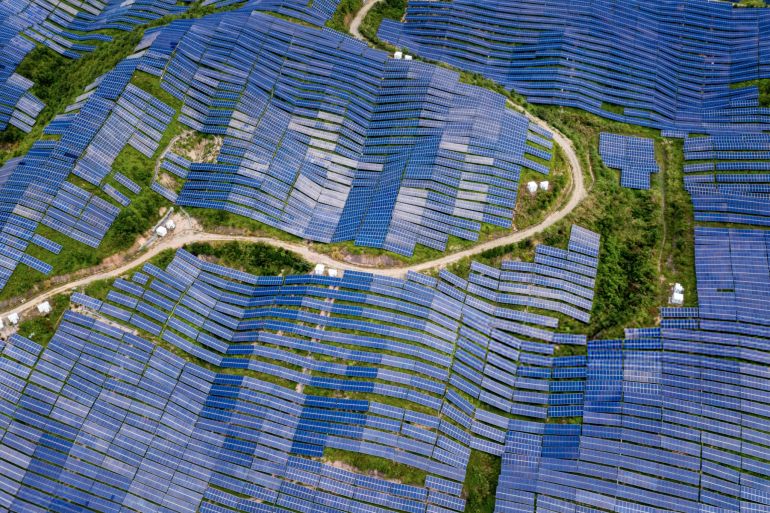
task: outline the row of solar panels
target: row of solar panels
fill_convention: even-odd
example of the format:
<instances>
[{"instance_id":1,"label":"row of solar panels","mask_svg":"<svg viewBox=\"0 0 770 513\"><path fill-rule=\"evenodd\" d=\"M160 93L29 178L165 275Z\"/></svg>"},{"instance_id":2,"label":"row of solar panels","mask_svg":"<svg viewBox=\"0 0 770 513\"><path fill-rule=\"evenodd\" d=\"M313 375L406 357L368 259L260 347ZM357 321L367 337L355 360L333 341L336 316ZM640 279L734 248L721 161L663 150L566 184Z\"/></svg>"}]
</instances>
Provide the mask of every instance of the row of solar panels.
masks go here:
<instances>
[{"instance_id":1,"label":"row of solar panels","mask_svg":"<svg viewBox=\"0 0 770 513\"><path fill-rule=\"evenodd\" d=\"M770 110L760 106L757 86L730 88L732 84L770 77L769 14L762 9L735 9L728 3L703 0L669 0L618 2L611 0L580 0L564 5L543 0L521 0L513 3L500 0L456 0L441 2L410 0L404 20L384 20L379 29L379 38L428 59L443 61L470 72L477 72L521 94L533 103L576 107L613 120L670 131L697 133L730 132L737 129L755 132L765 131L770 121Z\"/></svg>"},{"instance_id":2,"label":"row of solar panels","mask_svg":"<svg viewBox=\"0 0 770 513\"><path fill-rule=\"evenodd\" d=\"M386 54L330 31L317 31L263 14L238 12L206 18L190 30L186 21L171 23L168 38L156 32L147 35L140 69L162 76L162 87L185 103L179 121L199 131L225 136L216 164L193 163L169 154L162 167L186 181L178 195L166 194L181 205L221 209L260 221L308 239L329 242L348 240L409 255L417 243L443 251L450 236L474 240L484 222L510 228L521 168L549 172L539 159L550 160L550 134L505 107L505 97L460 83L456 73L423 63L388 59ZM239 67L242 61L259 63L245 75Z\"/></svg>"},{"instance_id":3,"label":"row of solar panels","mask_svg":"<svg viewBox=\"0 0 770 513\"><path fill-rule=\"evenodd\" d=\"M659 168L655 158L654 141L650 139L606 133L600 133L600 154L605 166L621 171L620 183L623 187L646 190L650 188L650 174L659 172Z\"/></svg>"},{"instance_id":4,"label":"row of solar panels","mask_svg":"<svg viewBox=\"0 0 770 513\"><path fill-rule=\"evenodd\" d=\"M582 426L561 432L544 430L543 425L532 422L511 423L506 441L496 507L497 512L548 510L576 511L582 507L639 512L653 508L684 512L718 508L728 511L762 509L770 485L766 447L770 444L769 393L767 389L770 332L767 306L770 295L770 269L766 231L711 227L698 227L695 231L695 259L699 305L695 308L664 308L659 328L626 329L626 340L594 341L588 344Z\"/></svg>"}]
</instances>

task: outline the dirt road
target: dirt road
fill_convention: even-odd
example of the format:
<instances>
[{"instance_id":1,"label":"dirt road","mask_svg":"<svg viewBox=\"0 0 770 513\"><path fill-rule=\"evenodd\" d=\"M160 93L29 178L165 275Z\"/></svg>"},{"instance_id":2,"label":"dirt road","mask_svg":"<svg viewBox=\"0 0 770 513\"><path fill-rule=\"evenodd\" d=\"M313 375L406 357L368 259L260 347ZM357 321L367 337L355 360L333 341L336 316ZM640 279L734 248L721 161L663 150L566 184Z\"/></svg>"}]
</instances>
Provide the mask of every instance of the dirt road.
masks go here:
<instances>
[{"instance_id":1,"label":"dirt road","mask_svg":"<svg viewBox=\"0 0 770 513\"><path fill-rule=\"evenodd\" d=\"M360 26L363 20L373 6L383 0L364 0L364 3L361 9L357 12L355 16L350 23L349 30L352 36L359 40L366 41L362 34L360 32Z\"/></svg>"},{"instance_id":2,"label":"dirt road","mask_svg":"<svg viewBox=\"0 0 770 513\"><path fill-rule=\"evenodd\" d=\"M515 233L483 243L463 251L445 255L437 259L405 267L377 268L364 267L338 261L327 255L319 253L300 243L293 243L265 237L226 235L205 232L194 228L184 229L183 227L157 242L131 260L113 269L78 279L56 287L29 299L23 304L0 314L3 318L13 313L23 313L38 304L58 294L85 286L95 281L121 276L131 269L139 266L166 249L176 249L193 242L223 242L230 241L261 242L296 252L311 263L320 263L334 268L369 272L384 276L403 277L410 271L421 272L437 267L445 267L464 258L473 256L486 250L520 241L539 233L566 217L587 195L582 166L571 141L546 122L533 116L520 107L511 103L512 107L524 113L528 118L549 130L553 135L553 142L563 150L568 160L572 177L572 186L568 202L536 225Z\"/></svg>"}]
</instances>

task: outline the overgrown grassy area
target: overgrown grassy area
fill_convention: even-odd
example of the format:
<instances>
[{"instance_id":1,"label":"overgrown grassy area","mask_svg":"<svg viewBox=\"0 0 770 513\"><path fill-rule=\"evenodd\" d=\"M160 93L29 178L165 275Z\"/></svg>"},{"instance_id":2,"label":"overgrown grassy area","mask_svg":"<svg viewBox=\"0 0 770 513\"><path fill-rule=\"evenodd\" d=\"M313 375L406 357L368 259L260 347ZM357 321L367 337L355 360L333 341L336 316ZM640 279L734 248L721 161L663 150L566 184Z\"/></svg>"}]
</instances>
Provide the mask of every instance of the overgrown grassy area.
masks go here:
<instances>
[{"instance_id":1,"label":"overgrown grassy area","mask_svg":"<svg viewBox=\"0 0 770 513\"><path fill-rule=\"evenodd\" d=\"M356 13L363 7L363 0L340 0L336 10L331 19L327 21L326 26L332 29L342 32L346 32L351 20Z\"/></svg>"},{"instance_id":2,"label":"overgrown grassy area","mask_svg":"<svg viewBox=\"0 0 770 513\"><path fill-rule=\"evenodd\" d=\"M406 0L384 0L371 8L362 22L360 28L361 34L375 46L381 49L388 50L394 50L393 46L381 40L377 36L377 32L383 19L387 19L401 20L406 10Z\"/></svg>"},{"instance_id":3,"label":"overgrown grassy area","mask_svg":"<svg viewBox=\"0 0 770 513\"><path fill-rule=\"evenodd\" d=\"M19 334L30 339L39 344L45 346L53 336L64 312L69 305L69 294L61 294L55 296L48 301L51 307L51 312L46 315L38 315L24 319L19 323L18 330Z\"/></svg>"},{"instance_id":4,"label":"overgrown grassy area","mask_svg":"<svg viewBox=\"0 0 770 513\"><path fill-rule=\"evenodd\" d=\"M478 450L472 449L466 472L466 476L463 488L463 496L466 500L465 513L494 513L495 496L498 480L501 470L501 458Z\"/></svg>"},{"instance_id":5,"label":"overgrown grassy area","mask_svg":"<svg viewBox=\"0 0 770 513\"><path fill-rule=\"evenodd\" d=\"M280 275L303 274L311 270L311 264L293 252L265 244L234 241L219 244L201 243L193 243L184 247L196 256L203 258L208 257L215 259L216 263L252 274L269 276Z\"/></svg>"},{"instance_id":6,"label":"overgrown grassy area","mask_svg":"<svg viewBox=\"0 0 770 513\"><path fill-rule=\"evenodd\" d=\"M758 79L756 80L746 81L738 83L732 84L730 88L737 89L752 86L756 86L759 91L759 95L758 102L760 107L770 107L770 79Z\"/></svg>"},{"instance_id":7,"label":"overgrown grassy area","mask_svg":"<svg viewBox=\"0 0 770 513\"><path fill-rule=\"evenodd\" d=\"M473 259L497 266L504 259L530 260L534 244L541 243L566 248L570 226L575 223L598 232L602 235L600 261L591 323L587 325L559 316L562 320L560 330L586 333L591 337L621 337L624 327L655 326L659 306L665 305L671 283L677 281L685 285L688 306L696 303L694 266L693 217L690 199L683 186L682 173L683 159L681 142L663 139L656 131L607 120L579 110L548 106L525 105L529 111L553 125L573 141L577 153L587 169L592 169L595 176L589 197L562 221L531 240L485 252ZM649 192L622 188L619 183L619 173L604 166L598 153L598 138L601 131L655 138L657 158L662 172L652 177L653 187ZM450 267L457 274L467 275L471 261L467 260Z\"/></svg>"},{"instance_id":8,"label":"overgrown grassy area","mask_svg":"<svg viewBox=\"0 0 770 513\"><path fill-rule=\"evenodd\" d=\"M409 485L424 486L427 475L425 471L381 457L345 450L330 448L325 448L323 460L327 463L341 463L350 467L357 472Z\"/></svg>"}]
</instances>

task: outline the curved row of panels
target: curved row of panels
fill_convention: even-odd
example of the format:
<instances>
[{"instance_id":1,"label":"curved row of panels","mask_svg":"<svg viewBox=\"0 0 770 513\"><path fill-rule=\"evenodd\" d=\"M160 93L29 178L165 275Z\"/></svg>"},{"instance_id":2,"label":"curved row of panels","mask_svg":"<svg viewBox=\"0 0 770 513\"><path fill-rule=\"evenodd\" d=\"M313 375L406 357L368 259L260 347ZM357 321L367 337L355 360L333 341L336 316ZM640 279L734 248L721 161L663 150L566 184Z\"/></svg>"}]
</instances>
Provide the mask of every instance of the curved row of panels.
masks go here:
<instances>
[{"instance_id":1,"label":"curved row of panels","mask_svg":"<svg viewBox=\"0 0 770 513\"><path fill-rule=\"evenodd\" d=\"M552 350L561 344L585 344L585 338L556 333L557 321L544 310L513 309L475 294L473 285L500 273L500 279L523 284L552 279L545 287L529 285L530 297L543 297L542 289L573 288L588 277L595 237L576 230L560 266L539 264L518 276L476 264L469 282L445 272L437 278L413 274L403 281L348 271L341 276L258 277L209 263L180 250L166 270L149 265L128 280L118 280L104 301L77 294L73 299L85 309L67 313L53 341L44 349L18 336L3 347L0 463L4 471L0 507L12 511L212 511L434 512L463 511L462 487L471 448L503 456L496 511L712 512L762 511L770 499L770 409L767 297L767 239L761 232L700 228L696 234L699 308L664 309L660 328L627 330L625 340L589 341L587 356L555 357ZM425 482L401 485L335 467L329 449L377 456L422 470ZM741 311L731 316L724 300L724 264L707 257L728 241L727 258ZM178 355L145 340L152 336L162 338Z\"/></svg>"},{"instance_id":2,"label":"curved row of panels","mask_svg":"<svg viewBox=\"0 0 770 513\"><path fill-rule=\"evenodd\" d=\"M549 133L508 108L502 96L461 82L455 73L433 65L389 59L387 55L332 31L308 27L245 8L198 20L181 20L149 32L133 54L86 88L81 96L43 130L49 139L38 141L25 156L7 162L0 173L0 289L20 262L44 273L52 272L49 264L27 254L42 225L91 247L98 247L121 210L147 185L177 205L221 209L256 220L310 240L325 242L348 241L410 255L418 244L443 251L450 237L475 240L484 224L511 228L520 172L526 169L548 173L552 144ZM184 183L178 191L113 165L128 146L150 159L161 153L160 144L175 118L189 129L224 137L216 162L192 162L169 151L160 167ZM161 76L161 86L183 101L179 112L131 83L139 70Z\"/></svg>"},{"instance_id":3,"label":"curved row of panels","mask_svg":"<svg viewBox=\"0 0 770 513\"><path fill-rule=\"evenodd\" d=\"M280 277L255 276L203 261L181 249L165 270L148 264L128 280L117 280L104 301L75 293L72 301L83 306L80 313L67 312L52 341L44 348L17 335L7 341L0 356L0 427L0 511L52 511L363 512L463 512L462 486L471 448L501 455L509 413L538 419L578 416L583 395L584 357L553 357L555 346L585 343L585 337L555 333L557 318L490 302L473 295L471 284L445 271L438 279L412 273L406 281L347 271L340 277L311 275ZM529 288L518 292L521 297L547 297L546 288L531 283L547 279L549 288L571 288L590 279L599 243L597 234L575 227L567 251L500 279ZM420 483L403 485L341 468L326 456L330 449L377 456L422 470ZM151 336L162 338L174 353L146 340Z\"/></svg>"},{"instance_id":4,"label":"curved row of panels","mask_svg":"<svg viewBox=\"0 0 770 513\"><path fill-rule=\"evenodd\" d=\"M770 122L770 109L759 107L757 87L732 88L737 84L770 77L770 12L762 9L735 9L730 3L701 0L657 0L653 1L577 0L554 2L547 0L487 0L409 1L404 22L384 20L378 37L426 58L447 62L462 69L478 72L527 97L530 102L577 107L608 118L648 127L699 132L719 132L732 129L765 130Z\"/></svg>"},{"instance_id":5,"label":"curved row of panels","mask_svg":"<svg viewBox=\"0 0 770 513\"><path fill-rule=\"evenodd\" d=\"M201 132L225 136L216 163L192 163L170 153L164 166L185 181L175 200L178 205L219 209L242 215L307 239L324 242L353 241L358 245L381 248L411 256L417 243L443 251L450 236L475 240L483 224L511 228L520 174L525 168L548 174L552 145L549 133L507 107L503 96L461 82L455 72L421 62L397 60L333 31L312 29L260 14L224 14L191 24L181 22L147 37L150 42L139 68L161 76L162 87L184 102L179 121Z\"/></svg>"}]
</instances>

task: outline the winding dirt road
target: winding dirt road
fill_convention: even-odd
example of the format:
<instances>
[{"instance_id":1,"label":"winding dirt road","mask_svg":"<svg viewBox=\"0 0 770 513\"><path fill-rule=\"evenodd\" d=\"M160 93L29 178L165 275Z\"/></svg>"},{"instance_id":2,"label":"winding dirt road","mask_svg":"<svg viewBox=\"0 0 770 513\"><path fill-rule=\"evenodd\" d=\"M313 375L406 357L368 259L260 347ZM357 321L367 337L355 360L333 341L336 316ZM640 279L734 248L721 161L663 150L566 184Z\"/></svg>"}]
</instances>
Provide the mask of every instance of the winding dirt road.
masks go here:
<instances>
[{"instance_id":1,"label":"winding dirt road","mask_svg":"<svg viewBox=\"0 0 770 513\"><path fill-rule=\"evenodd\" d=\"M404 277L409 271L422 272L437 267L441 268L489 249L518 242L541 232L563 219L587 196L583 169L571 141L549 124L525 111L520 107L511 103L512 107L524 113L528 118L549 130L553 135L554 143L562 149L567 158L572 176L572 186L569 199L562 207L550 214L538 224L503 237L488 241L463 251L445 255L437 259L405 267L376 268L360 266L336 260L325 254L319 253L304 244L284 241L265 237L226 235L204 232L197 229L179 229L167 238L161 239L131 260L113 269L74 280L44 292L5 312L0 313L0 317L6 317L13 313L22 313L32 308L39 303L61 293L80 288L98 280L115 278L146 262L166 249L176 249L193 242L222 242L231 241L260 242L293 251L312 263L320 263L337 269L369 272L385 276Z\"/></svg>"},{"instance_id":2,"label":"winding dirt road","mask_svg":"<svg viewBox=\"0 0 770 513\"><path fill-rule=\"evenodd\" d=\"M176 249L193 242L223 242L230 241L261 242L296 252L311 263L320 263L333 268L370 272L385 276L404 277L409 271L420 272L437 267L443 267L493 248L518 242L543 231L567 216L587 195L584 179L584 173L571 141L553 127L544 121L535 117L519 106L509 101L510 106L526 115L529 119L551 131L555 144L561 147L567 157L572 175L572 187L569 200L565 205L550 214L540 223L518 232L480 244L466 250L446 255L434 260L405 267L377 268L359 266L336 260L327 255L319 253L302 244L288 242L270 238L249 236L231 236L205 232L194 229L180 229L165 239L160 240L124 264L110 270L83 277L53 288L27 300L11 310L0 313L0 317L6 317L13 313L22 313L33 308L37 304L58 294L83 287L95 281L118 277L146 262L166 249ZM349 28L351 34L357 39L366 41L360 31L360 25L372 7L382 0L364 0L364 4L351 21ZM172 145L173 140L163 152L163 156ZM154 168L157 174L159 164Z\"/></svg>"},{"instance_id":3,"label":"winding dirt road","mask_svg":"<svg viewBox=\"0 0 770 513\"><path fill-rule=\"evenodd\" d=\"M349 28L349 31L353 37L362 41L367 41L360 32L360 26L363 20L373 6L383 0L364 0L364 3L362 7L351 21Z\"/></svg>"}]
</instances>

